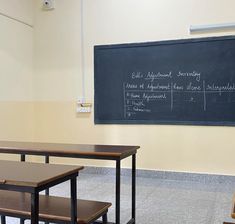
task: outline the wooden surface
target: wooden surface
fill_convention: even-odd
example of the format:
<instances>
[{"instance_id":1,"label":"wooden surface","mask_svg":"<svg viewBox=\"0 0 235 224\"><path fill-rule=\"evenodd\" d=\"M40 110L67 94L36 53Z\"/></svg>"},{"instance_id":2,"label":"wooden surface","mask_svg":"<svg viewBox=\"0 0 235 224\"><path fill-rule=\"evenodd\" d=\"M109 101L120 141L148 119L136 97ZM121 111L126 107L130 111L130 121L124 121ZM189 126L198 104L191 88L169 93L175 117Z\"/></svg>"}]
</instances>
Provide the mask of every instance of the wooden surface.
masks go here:
<instances>
[{"instance_id":1,"label":"wooden surface","mask_svg":"<svg viewBox=\"0 0 235 224\"><path fill-rule=\"evenodd\" d=\"M47 164L18 162L12 161L1 161L0 159L0 184L5 184L19 186L38 187L44 184L46 184L50 182L59 178L62 178L71 174L73 174L84 168L81 166L75 166L61 165Z\"/></svg>"},{"instance_id":2,"label":"wooden surface","mask_svg":"<svg viewBox=\"0 0 235 224\"><path fill-rule=\"evenodd\" d=\"M39 209L39 220L47 220L52 222L61 221L68 222L71 220L70 215L70 199L68 198L49 196L40 195L39 204L40 202ZM30 194L26 193L13 192L9 191L0 191L0 213L2 213L14 216L24 216L30 219ZM90 223L90 222L95 220L101 216L111 205L111 203L93 201L81 200L77 201L78 208L77 212L78 216L78 224Z\"/></svg>"},{"instance_id":3,"label":"wooden surface","mask_svg":"<svg viewBox=\"0 0 235 224\"><path fill-rule=\"evenodd\" d=\"M71 157L84 158L111 159L122 159L134 154L135 154L140 147L138 146L133 146L111 145L96 145L74 144L52 143L25 142L3 141L0 141L0 153L14 153L19 154L21 153L35 155L47 155L52 156Z\"/></svg>"}]
</instances>

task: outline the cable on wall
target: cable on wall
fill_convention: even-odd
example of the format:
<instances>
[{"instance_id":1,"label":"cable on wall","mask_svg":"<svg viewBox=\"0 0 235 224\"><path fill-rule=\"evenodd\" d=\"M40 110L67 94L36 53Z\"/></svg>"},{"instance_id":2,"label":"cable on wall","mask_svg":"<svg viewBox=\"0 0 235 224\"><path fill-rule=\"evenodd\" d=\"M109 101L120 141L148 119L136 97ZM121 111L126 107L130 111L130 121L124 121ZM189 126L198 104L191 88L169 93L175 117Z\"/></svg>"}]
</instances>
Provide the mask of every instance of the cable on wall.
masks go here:
<instances>
[{"instance_id":1,"label":"cable on wall","mask_svg":"<svg viewBox=\"0 0 235 224\"><path fill-rule=\"evenodd\" d=\"M80 10L80 18L81 24L80 22L80 27L81 51L81 63L82 81L82 97L78 99L77 104L77 110L76 108L77 113L90 113L91 111L92 103L88 102L87 101L86 97L85 84L86 77L85 76L85 56L84 39L84 2L83 0L79 0L81 1Z\"/></svg>"},{"instance_id":2,"label":"cable on wall","mask_svg":"<svg viewBox=\"0 0 235 224\"><path fill-rule=\"evenodd\" d=\"M33 25L28 23L21 20L8 15L4 13L0 12L0 15L7 18L15 21L27 26L31 28L33 28Z\"/></svg>"},{"instance_id":3,"label":"cable on wall","mask_svg":"<svg viewBox=\"0 0 235 224\"><path fill-rule=\"evenodd\" d=\"M81 63L82 79L82 101L85 102L85 59L84 42L84 13L83 4L83 0L81 0L81 4L80 15L81 25L80 23L81 31L80 29L81 37L80 35L81 41Z\"/></svg>"}]
</instances>

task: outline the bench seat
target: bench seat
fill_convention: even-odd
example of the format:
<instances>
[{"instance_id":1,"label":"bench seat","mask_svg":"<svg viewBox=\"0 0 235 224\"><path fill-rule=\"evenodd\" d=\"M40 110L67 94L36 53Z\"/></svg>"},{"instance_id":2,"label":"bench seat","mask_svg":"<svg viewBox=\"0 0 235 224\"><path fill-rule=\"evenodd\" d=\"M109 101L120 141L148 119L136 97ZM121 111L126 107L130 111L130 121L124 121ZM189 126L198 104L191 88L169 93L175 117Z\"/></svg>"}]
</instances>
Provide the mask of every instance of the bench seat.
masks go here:
<instances>
[{"instance_id":1,"label":"bench seat","mask_svg":"<svg viewBox=\"0 0 235 224\"><path fill-rule=\"evenodd\" d=\"M71 221L70 198L66 198L53 196L40 195L39 204L39 220L42 221L58 223L70 223ZM0 190L0 215L22 218L26 219L30 219L31 202L31 198L30 194L26 193L17 192L11 191L5 191ZM77 224L89 224L93 222L99 218L107 214L108 210L112 203L94 201L84 200L79 199L77 202Z\"/></svg>"}]
</instances>

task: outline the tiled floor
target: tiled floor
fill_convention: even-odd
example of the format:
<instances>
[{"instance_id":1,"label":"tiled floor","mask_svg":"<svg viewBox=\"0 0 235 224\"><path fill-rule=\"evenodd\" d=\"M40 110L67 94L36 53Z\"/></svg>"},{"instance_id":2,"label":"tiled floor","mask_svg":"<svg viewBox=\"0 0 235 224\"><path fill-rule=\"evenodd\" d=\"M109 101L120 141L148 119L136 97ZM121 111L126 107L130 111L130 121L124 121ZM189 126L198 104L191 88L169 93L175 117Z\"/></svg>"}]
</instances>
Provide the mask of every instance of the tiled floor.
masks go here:
<instances>
[{"instance_id":1,"label":"tiled floor","mask_svg":"<svg viewBox=\"0 0 235 224\"><path fill-rule=\"evenodd\" d=\"M235 191L235 182L221 183L209 182L211 183L192 181L179 181L163 179L159 179L155 177L145 177L137 177L137 224L221 224L225 221L234 221L230 219L231 203L233 195ZM109 221L114 221L115 189L115 179L114 175L108 174L100 174L82 173L78 179L78 197L88 199L113 202L113 205L108 214ZM121 223L124 224L129 220L131 211L131 201L130 197L131 193L131 180L130 176L123 176L121 182L122 180L121 213ZM51 189L51 194L59 196L69 196L69 183L64 183ZM17 219L8 218L8 223L18 223Z\"/></svg>"}]
</instances>

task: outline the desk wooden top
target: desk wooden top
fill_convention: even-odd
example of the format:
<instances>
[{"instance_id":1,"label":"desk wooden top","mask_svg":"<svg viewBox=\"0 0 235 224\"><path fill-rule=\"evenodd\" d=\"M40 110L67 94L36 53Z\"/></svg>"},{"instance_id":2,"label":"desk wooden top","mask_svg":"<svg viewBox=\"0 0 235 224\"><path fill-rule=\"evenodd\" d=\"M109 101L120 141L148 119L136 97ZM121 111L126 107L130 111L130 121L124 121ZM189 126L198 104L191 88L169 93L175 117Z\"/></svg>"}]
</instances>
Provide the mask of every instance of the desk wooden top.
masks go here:
<instances>
[{"instance_id":1,"label":"desk wooden top","mask_svg":"<svg viewBox=\"0 0 235 224\"><path fill-rule=\"evenodd\" d=\"M0 185L4 184L9 185L19 186L34 187L39 187L45 184L49 183L53 181L70 175L75 174L84 167L78 166L59 165L49 164L31 163L11 161L4 161L0 160Z\"/></svg>"},{"instance_id":2,"label":"desk wooden top","mask_svg":"<svg viewBox=\"0 0 235 224\"><path fill-rule=\"evenodd\" d=\"M2 141L0 141L0 153L26 154L35 155L43 155L63 157L83 158L111 160L122 159L135 154L140 147L138 146L134 146L112 145L97 145L75 144L53 143L26 142Z\"/></svg>"}]
</instances>

